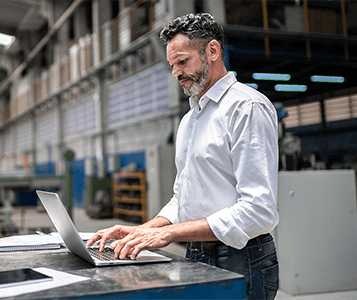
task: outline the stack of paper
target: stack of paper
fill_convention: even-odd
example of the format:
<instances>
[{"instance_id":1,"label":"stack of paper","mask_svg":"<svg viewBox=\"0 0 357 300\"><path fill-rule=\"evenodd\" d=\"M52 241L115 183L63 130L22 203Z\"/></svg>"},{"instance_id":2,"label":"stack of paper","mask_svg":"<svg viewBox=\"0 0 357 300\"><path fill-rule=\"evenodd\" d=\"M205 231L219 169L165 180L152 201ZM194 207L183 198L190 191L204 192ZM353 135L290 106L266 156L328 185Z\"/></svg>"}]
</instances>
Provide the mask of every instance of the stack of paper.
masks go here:
<instances>
[{"instance_id":1,"label":"stack of paper","mask_svg":"<svg viewBox=\"0 0 357 300\"><path fill-rule=\"evenodd\" d=\"M57 236L31 234L33 235L23 235L13 236L2 238L0 238L0 252L23 251L35 250L56 249L60 249L60 244L63 243L62 239Z\"/></svg>"},{"instance_id":2,"label":"stack of paper","mask_svg":"<svg viewBox=\"0 0 357 300\"><path fill-rule=\"evenodd\" d=\"M25 251L36 250L59 249L60 245L64 243L60 235L56 232L52 232L51 234L40 235L36 234L22 235L13 236L2 238L0 238L0 252ZM79 234L83 241L90 239L94 234L93 232L80 232Z\"/></svg>"}]
</instances>

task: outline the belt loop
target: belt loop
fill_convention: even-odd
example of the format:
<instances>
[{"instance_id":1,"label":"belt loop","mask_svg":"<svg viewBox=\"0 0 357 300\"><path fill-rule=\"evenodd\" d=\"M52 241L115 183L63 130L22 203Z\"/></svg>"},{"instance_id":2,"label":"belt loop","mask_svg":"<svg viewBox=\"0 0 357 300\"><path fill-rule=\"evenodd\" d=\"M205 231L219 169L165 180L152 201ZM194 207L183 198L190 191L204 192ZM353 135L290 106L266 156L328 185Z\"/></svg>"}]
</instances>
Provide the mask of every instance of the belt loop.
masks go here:
<instances>
[{"instance_id":1,"label":"belt loop","mask_svg":"<svg viewBox=\"0 0 357 300\"><path fill-rule=\"evenodd\" d=\"M188 242L189 249L193 252L200 252L201 250L201 243L199 242Z\"/></svg>"},{"instance_id":2,"label":"belt loop","mask_svg":"<svg viewBox=\"0 0 357 300\"><path fill-rule=\"evenodd\" d=\"M260 236L256 237L256 239L258 247L258 251L261 251L262 250L262 246L260 238Z\"/></svg>"},{"instance_id":3,"label":"belt loop","mask_svg":"<svg viewBox=\"0 0 357 300\"><path fill-rule=\"evenodd\" d=\"M216 253L216 243L214 242L203 242L203 246L204 252L210 255L215 255Z\"/></svg>"}]
</instances>

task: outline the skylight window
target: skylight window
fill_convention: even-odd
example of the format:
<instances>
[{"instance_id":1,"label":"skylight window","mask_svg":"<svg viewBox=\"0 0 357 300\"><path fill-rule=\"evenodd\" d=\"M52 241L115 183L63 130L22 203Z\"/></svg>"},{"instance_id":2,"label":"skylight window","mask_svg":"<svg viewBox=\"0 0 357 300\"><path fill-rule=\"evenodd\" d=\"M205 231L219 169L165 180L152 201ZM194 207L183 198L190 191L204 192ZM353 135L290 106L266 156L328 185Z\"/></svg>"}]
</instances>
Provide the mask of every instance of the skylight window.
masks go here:
<instances>
[{"instance_id":1,"label":"skylight window","mask_svg":"<svg viewBox=\"0 0 357 300\"><path fill-rule=\"evenodd\" d=\"M0 46L4 47L8 47L7 48L11 46L14 42L15 41L15 37L13 36L1 33L0 34Z\"/></svg>"}]
</instances>

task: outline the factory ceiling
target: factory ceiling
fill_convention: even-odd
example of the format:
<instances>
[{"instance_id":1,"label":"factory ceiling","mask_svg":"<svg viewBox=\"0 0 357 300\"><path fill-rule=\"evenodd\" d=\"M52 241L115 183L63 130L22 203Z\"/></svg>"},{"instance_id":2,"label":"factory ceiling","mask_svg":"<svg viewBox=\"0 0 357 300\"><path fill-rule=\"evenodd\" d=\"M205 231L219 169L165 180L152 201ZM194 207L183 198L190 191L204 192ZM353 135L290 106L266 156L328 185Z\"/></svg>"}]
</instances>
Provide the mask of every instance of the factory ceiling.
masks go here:
<instances>
[{"instance_id":1,"label":"factory ceiling","mask_svg":"<svg viewBox=\"0 0 357 300\"><path fill-rule=\"evenodd\" d=\"M228 58L228 68L237 73L237 79L244 83L253 84L273 102L281 102L289 106L300 103L314 102L328 98L357 93L357 81L355 75L357 71L357 37L347 37L334 35L322 34L289 33L276 30L265 30L257 28L247 28L227 25L225 29ZM275 78L275 80L257 80L258 73L280 75L283 79ZM315 82L320 79L312 76L329 76L321 79L329 82ZM290 85L293 89L297 87L300 91L296 92L288 91ZM265 47L266 37L268 46L268 55Z\"/></svg>"},{"instance_id":2,"label":"factory ceiling","mask_svg":"<svg viewBox=\"0 0 357 300\"><path fill-rule=\"evenodd\" d=\"M0 0L0 32L6 34L16 36L22 31L36 31L40 29L46 22L44 18L40 12L40 0Z\"/></svg>"},{"instance_id":3,"label":"factory ceiling","mask_svg":"<svg viewBox=\"0 0 357 300\"><path fill-rule=\"evenodd\" d=\"M229 69L236 72L239 81L256 85L257 89L265 94L274 102L282 102L288 106L300 103L319 101L325 98L357 93L357 82L355 78L357 71L357 37L320 34L290 33L274 30L266 30L259 28L225 25L228 65ZM35 32L46 26L46 21L41 12L42 0L0 0L0 32L11 35L18 36L24 32ZM268 73L289 75L289 81L273 80L258 80L253 78L254 73ZM315 75L336 76L343 76L343 82L337 83L312 82L310 77ZM286 84L295 86L300 85L302 90L298 92L276 90L278 85L282 85L283 90ZM13 46L15 52L19 47L19 42Z\"/></svg>"}]
</instances>

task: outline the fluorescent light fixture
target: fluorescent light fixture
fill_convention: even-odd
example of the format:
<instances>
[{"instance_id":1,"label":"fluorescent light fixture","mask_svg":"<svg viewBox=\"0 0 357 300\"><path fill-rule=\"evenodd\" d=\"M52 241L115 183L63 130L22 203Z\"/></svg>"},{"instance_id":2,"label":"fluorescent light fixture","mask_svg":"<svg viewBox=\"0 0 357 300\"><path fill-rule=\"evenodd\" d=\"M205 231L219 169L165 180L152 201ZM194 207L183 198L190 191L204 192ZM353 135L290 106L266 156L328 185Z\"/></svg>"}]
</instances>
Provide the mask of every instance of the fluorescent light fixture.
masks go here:
<instances>
[{"instance_id":1,"label":"fluorescent light fixture","mask_svg":"<svg viewBox=\"0 0 357 300\"><path fill-rule=\"evenodd\" d=\"M6 47L10 47L13 43L15 41L15 37L13 36L8 35L6 34L0 33L0 46Z\"/></svg>"},{"instance_id":2,"label":"fluorescent light fixture","mask_svg":"<svg viewBox=\"0 0 357 300\"><path fill-rule=\"evenodd\" d=\"M247 85L257 90L258 89L258 85L254 83L244 83Z\"/></svg>"},{"instance_id":3,"label":"fluorescent light fixture","mask_svg":"<svg viewBox=\"0 0 357 300\"><path fill-rule=\"evenodd\" d=\"M278 84L274 87L276 91L287 92L305 92L307 90L307 86L305 85L300 85L294 84L290 85L286 84Z\"/></svg>"},{"instance_id":4,"label":"fluorescent light fixture","mask_svg":"<svg viewBox=\"0 0 357 300\"><path fill-rule=\"evenodd\" d=\"M271 73L255 73L251 76L256 80L265 80L282 81L289 81L291 77L289 74Z\"/></svg>"},{"instance_id":5,"label":"fluorescent light fixture","mask_svg":"<svg viewBox=\"0 0 357 300\"><path fill-rule=\"evenodd\" d=\"M344 77L340 76L329 76L317 75L313 75L315 76L311 76L310 79L313 82L320 82L337 83L343 83L345 79Z\"/></svg>"}]
</instances>

